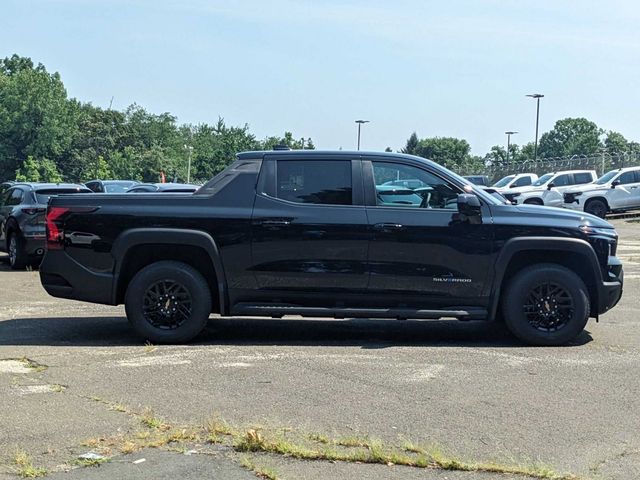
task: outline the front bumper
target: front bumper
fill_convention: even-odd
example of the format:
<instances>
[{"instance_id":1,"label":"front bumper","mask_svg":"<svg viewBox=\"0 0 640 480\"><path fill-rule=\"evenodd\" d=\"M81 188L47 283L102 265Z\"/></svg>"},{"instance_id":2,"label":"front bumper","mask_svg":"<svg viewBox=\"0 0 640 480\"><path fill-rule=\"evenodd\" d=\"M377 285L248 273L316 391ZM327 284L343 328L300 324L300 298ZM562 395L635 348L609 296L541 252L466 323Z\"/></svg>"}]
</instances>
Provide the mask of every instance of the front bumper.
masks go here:
<instances>
[{"instance_id":1,"label":"front bumper","mask_svg":"<svg viewBox=\"0 0 640 480\"><path fill-rule=\"evenodd\" d=\"M615 306L619 301L622 295L624 279L624 273L622 268L622 264L618 258L614 256L610 256L608 260L608 267L606 276L599 287L598 304L598 309L597 314L603 314Z\"/></svg>"}]
</instances>

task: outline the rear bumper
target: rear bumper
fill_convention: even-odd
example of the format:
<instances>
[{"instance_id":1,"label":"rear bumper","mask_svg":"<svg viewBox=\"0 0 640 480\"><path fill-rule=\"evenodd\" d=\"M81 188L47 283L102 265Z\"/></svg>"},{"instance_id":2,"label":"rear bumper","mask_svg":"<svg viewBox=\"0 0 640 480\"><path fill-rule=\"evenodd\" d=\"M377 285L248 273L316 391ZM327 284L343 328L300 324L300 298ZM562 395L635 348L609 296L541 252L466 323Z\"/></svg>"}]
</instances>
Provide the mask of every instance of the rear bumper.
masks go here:
<instances>
[{"instance_id":1,"label":"rear bumper","mask_svg":"<svg viewBox=\"0 0 640 480\"><path fill-rule=\"evenodd\" d=\"M624 279L624 274L620 260L616 257L610 256L608 263L608 278L605 278L601 284L599 289L598 304L598 310L597 314L603 314L615 306L619 301L622 295Z\"/></svg>"},{"instance_id":2,"label":"rear bumper","mask_svg":"<svg viewBox=\"0 0 640 480\"><path fill-rule=\"evenodd\" d=\"M47 293L55 297L112 305L115 305L112 292L113 280L112 274L94 272L81 265L71 257L62 251L47 251L40 267L40 280Z\"/></svg>"},{"instance_id":3,"label":"rear bumper","mask_svg":"<svg viewBox=\"0 0 640 480\"><path fill-rule=\"evenodd\" d=\"M27 235L24 235L24 243L25 253L30 257L41 257L44 255L45 245L45 235L35 235L31 236Z\"/></svg>"}]
</instances>

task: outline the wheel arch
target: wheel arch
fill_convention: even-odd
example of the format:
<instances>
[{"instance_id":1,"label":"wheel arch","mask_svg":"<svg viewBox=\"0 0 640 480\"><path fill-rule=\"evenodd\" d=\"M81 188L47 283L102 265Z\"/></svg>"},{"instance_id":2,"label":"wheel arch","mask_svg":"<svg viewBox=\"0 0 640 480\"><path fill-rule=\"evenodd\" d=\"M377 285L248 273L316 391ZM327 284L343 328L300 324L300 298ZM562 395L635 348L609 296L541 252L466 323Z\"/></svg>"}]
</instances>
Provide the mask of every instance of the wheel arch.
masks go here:
<instances>
[{"instance_id":1,"label":"wheel arch","mask_svg":"<svg viewBox=\"0 0 640 480\"><path fill-rule=\"evenodd\" d=\"M226 280L219 248L215 241L208 233L197 230L169 229L159 228L141 228L124 231L115 241L112 248L112 254L115 260L112 296L115 304L122 303L128 284L136 273L146 266L161 260L171 260L178 261L188 264L196 269L206 278L212 293L213 308L223 315L228 309Z\"/></svg>"},{"instance_id":2,"label":"wheel arch","mask_svg":"<svg viewBox=\"0 0 640 480\"><path fill-rule=\"evenodd\" d=\"M589 243L584 240L571 238L526 237L511 239L505 243L497 259L495 266L495 279L491 295L489 315L490 320L495 319L498 312L501 296L504 292L504 285L522 268L540 263L549 263L561 265L575 272L581 277L588 289L592 313L598 311L599 291L598 285L602 282L602 272L596 255Z\"/></svg>"}]
</instances>

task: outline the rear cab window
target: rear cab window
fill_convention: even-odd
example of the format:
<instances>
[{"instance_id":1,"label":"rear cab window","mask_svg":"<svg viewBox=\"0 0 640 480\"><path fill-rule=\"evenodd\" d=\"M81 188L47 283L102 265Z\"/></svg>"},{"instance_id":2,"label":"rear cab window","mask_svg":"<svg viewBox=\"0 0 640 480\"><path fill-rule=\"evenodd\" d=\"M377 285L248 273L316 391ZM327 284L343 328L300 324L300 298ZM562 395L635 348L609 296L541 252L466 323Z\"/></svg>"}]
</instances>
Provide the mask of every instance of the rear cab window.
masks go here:
<instances>
[{"instance_id":1,"label":"rear cab window","mask_svg":"<svg viewBox=\"0 0 640 480\"><path fill-rule=\"evenodd\" d=\"M275 163L275 198L295 203L334 205L353 205L352 170L352 164L350 160L298 160L278 159Z\"/></svg>"},{"instance_id":2,"label":"rear cab window","mask_svg":"<svg viewBox=\"0 0 640 480\"><path fill-rule=\"evenodd\" d=\"M592 174L587 172L583 172L581 173L575 173L574 176L574 184L578 185L579 184L583 184L590 183L594 181L594 178L592 178Z\"/></svg>"},{"instance_id":3,"label":"rear cab window","mask_svg":"<svg viewBox=\"0 0 640 480\"><path fill-rule=\"evenodd\" d=\"M39 204L47 204L50 197L53 196L63 194L91 193L93 192L89 189L65 188L61 188L59 189L42 189L34 191L38 205Z\"/></svg>"}]
</instances>

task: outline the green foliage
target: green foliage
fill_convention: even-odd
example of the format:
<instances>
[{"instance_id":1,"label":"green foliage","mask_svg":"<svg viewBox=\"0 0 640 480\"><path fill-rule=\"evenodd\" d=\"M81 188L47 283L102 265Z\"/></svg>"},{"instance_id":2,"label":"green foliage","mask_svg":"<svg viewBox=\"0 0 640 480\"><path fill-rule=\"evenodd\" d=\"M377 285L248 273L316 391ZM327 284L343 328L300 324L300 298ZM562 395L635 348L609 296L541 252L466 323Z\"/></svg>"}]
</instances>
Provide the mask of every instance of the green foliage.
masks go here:
<instances>
[{"instance_id":1,"label":"green foliage","mask_svg":"<svg viewBox=\"0 0 640 480\"><path fill-rule=\"evenodd\" d=\"M432 138L419 139L413 154L429 159L446 167L460 173L465 173L477 170L483 167L483 160L479 157L470 155L470 145L466 140L449 137L432 137Z\"/></svg>"},{"instance_id":2,"label":"green foliage","mask_svg":"<svg viewBox=\"0 0 640 480\"><path fill-rule=\"evenodd\" d=\"M609 131L605 139L604 144L608 153L613 154L618 154L627 152L630 150L629 143L623 135L617 132Z\"/></svg>"},{"instance_id":3,"label":"green foliage","mask_svg":"<svg viewBox=\"0 0 640 480\"><path fill-rule=\"evenodd\" d=\"M49 74L42 64L35 65L31 59L14 55L0 61L0 180L10 179L18 169L22 179L53 179L62 177L68 181L83 182L96 178L107 178L158 181L162 171L168 180L186 181L190 155L192 160L191 181L204 182L227 166L239 151L273 148L277 144L284 144L293 149L315 149L312 138L295 139L291 132L258 141L246 125L240 127L228 126L221 117L215 124L178 125L176 118L169 113L153 114L135 104L122 111L100 108L68 98L58 73Z\"/></svg>"},{"instance_id":4,"label":"green foliage","mask_svg":"<svg viewBox=\"0 0 640 480\"><path fill-rule=\"evenodd\" d=\"M405 154L409 154L414 155L416 154L416 150L418 146L419 140L416 132L413 132L407 141L405 148L404 148L400 151Z\"/></svg>"},{"instance_id":5,"label":"green foliage","mask_svg":"<svg viewBox=\"0 0 640 480\"><path fill-rule=\"evenodd\" d=\"M602 145L600 138L603 132L595 123L583 118L567 118L556 122L553 129L541 136L538 149L538 155L541 157L560 157L576 155L588 155L595 154Z\"/></svg>"},{"instance_id":6,"label":"green foliage","mask_svg":"<svg viewBox=\"0 0 640 480\"><path fill-rule=\"evenodd\" d=\"M64 181L54 162L47 159L35 159L30 155L23 163L20 168L16 170L15 175L17 181L32 182L41 182L58 183Z\"/></svg>"}]
</instances>

